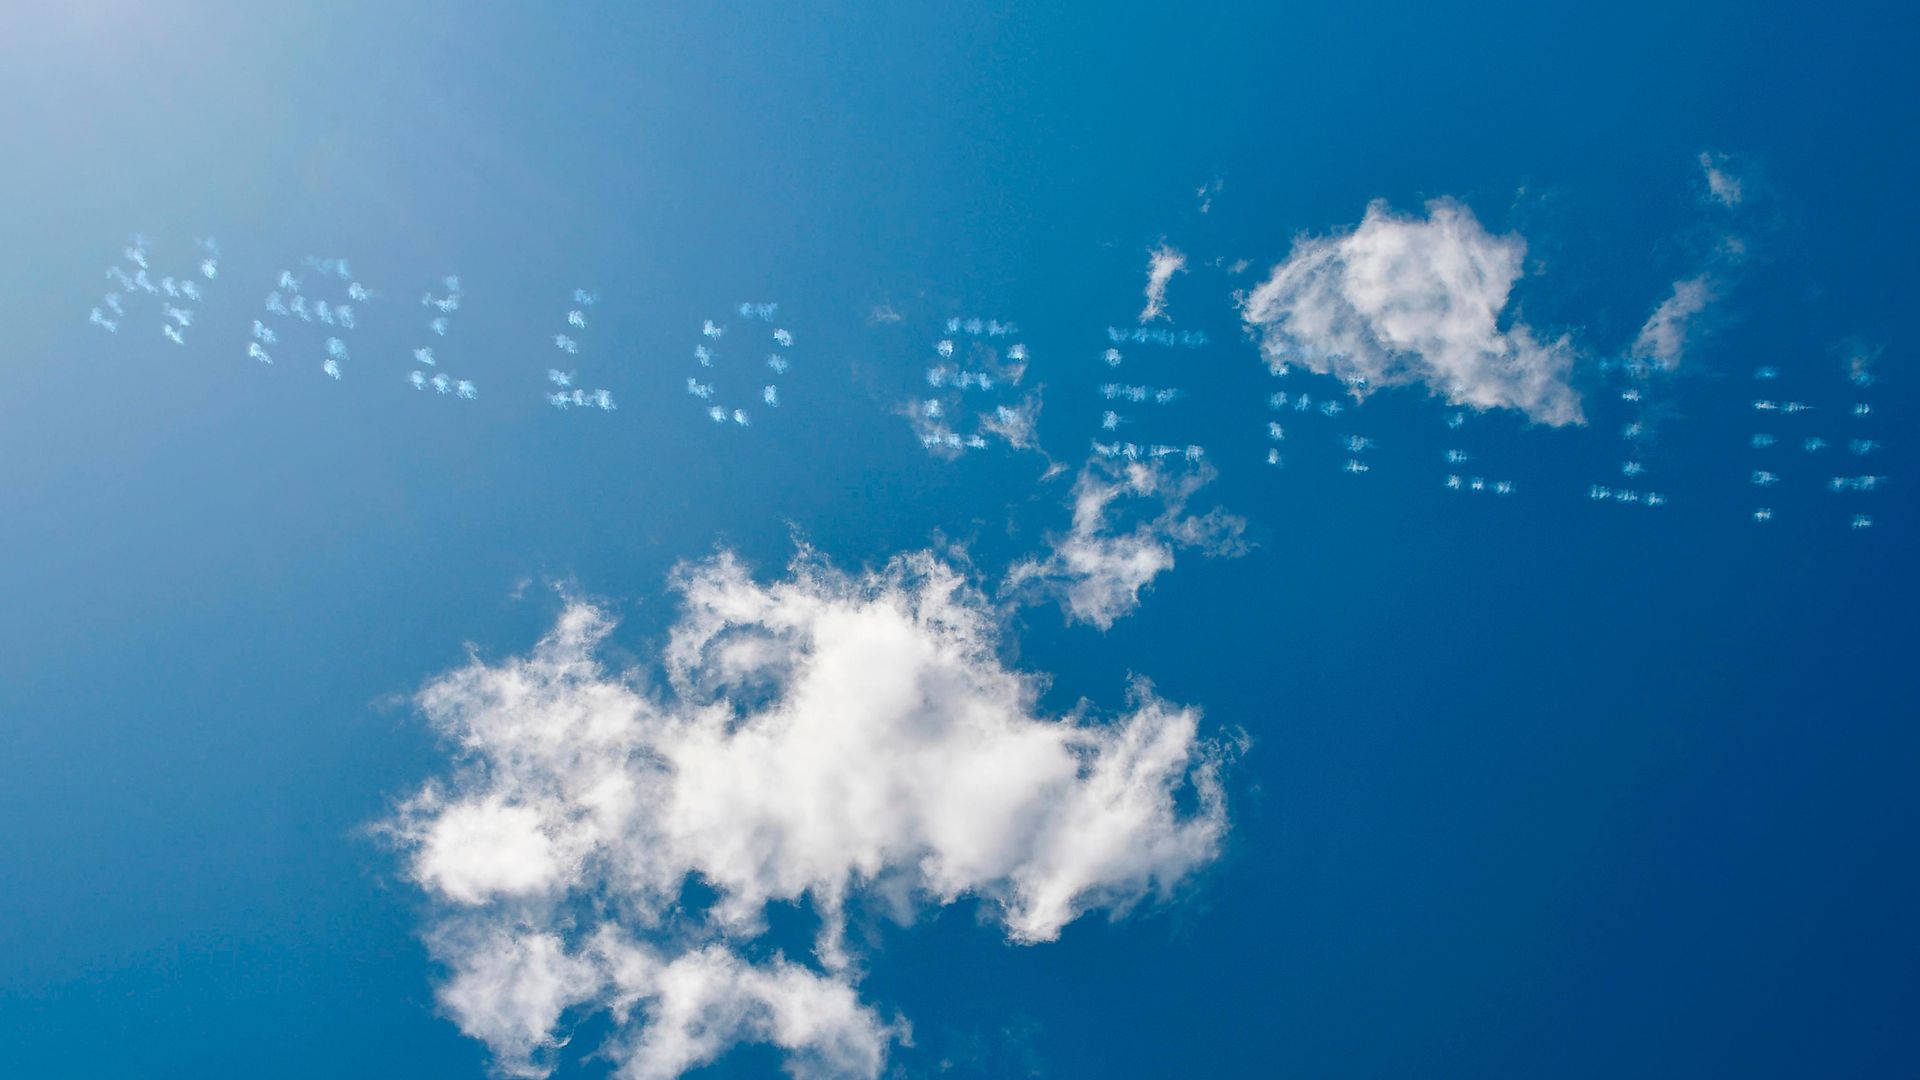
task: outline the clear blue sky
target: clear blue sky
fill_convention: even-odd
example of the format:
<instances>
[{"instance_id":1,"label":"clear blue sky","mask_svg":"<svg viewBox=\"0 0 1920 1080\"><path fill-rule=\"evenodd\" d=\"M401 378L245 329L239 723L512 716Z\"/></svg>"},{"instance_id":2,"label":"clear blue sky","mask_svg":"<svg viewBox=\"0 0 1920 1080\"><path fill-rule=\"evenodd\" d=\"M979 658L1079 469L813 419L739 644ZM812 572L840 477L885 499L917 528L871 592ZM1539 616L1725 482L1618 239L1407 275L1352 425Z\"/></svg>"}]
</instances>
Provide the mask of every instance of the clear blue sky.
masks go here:
<instances>
[{"instance_id":1,"label":"clear blue sky","mask_svg":"<svg viewBox=\"0 0 1920 1080\"><path fill-rule=\"evenodd\" d=\"M1044 683L1036 715L1126 714L1129 675L1202 712L1205 739L1247 738L1225 767L1222 841L1172 889L1112 917L1102 904L1044 943L1017 945L991 899L920 903L907 926L856 914L858 1000L914 1032L887 1049L888 1076L1887 1076L1920 1072L1915 623L1911 216L1902 210L1916 159L1915 16L1896 5L1483 6L1470 13L1402 4L1193 6L713 5L691 14L618 5L106 5L10 13L0 34L7 349L0 365L0 1033L10 1074L46 1076L484 1076L490 1056L436 997L448 974L423 939L449 909L376 825L453 761L411 698L474 653L493 666L527 654L575 596L618 617L607 664L654 676L683 602L667 585L675 567L725 549L774 582L802 537L830 564L854 569L934 545L984 590L996 661ZM1488 238L1525 238L1520 273L1497 324L1566 343L1585 423L1557 426L1496 406L1450 431L1429 383L1377 388L1359 405L1327 374L1271 375L1235 301L1307 243L1352 238L1374 199L1417 226L1437 198L1465 208ZM1186 550L1109 629L1067 618L1054 593L1001 593L1008 569L1056 548L1113 380L1182 390L1171 406L1136 405L1118 439L1202 446L1214 477L1186 506L1243 522L1244 553ZM906 415L951 316L1011 320L1033 358L1011 405L1038 389L1037 448L928 454ZM329 296L303 256L344 257L370 290L339 382L321 374L326 331L262 308L283 266ZM181 346L162 338L160 300L131 294L118 333L87 324L135 231L166 274L192 276L202 236L221 250ZM1163 241L1188 256L1156 327L1207 334L1204 348L1128 345L1123 368L1102 365L1108 329L1138 326L1150 250ZM1691 279L1711 286L1673 373L1620 372L1655 307ZM556 1076L606 1075L614 1024L591 1004L568 1012ZM740 955L810 965L814 913L778 903ZM760 368L741 301L776 301L795 339L784 376ZM687 377L708 377L729 408L780 386L748 427L710 422ZM472 402L407 386L418 345L480 392ZM549 407L551 366L615 395L617 411ZM764 1075L784 1057L750 1038L697 1075ZM443 339L414 298L453 274L464 292ZM598 291L576 356L553 348L577 287ZM1514 495L1446 489L1453 447ZM703 318L727 323L722 364L707 373L692 358ZM1269 408L1276 390L1347 403L1338 417ZM1590 499L1591 485L1663 492L1659 508ZM275 321L274 365L246 358L254 318ZM1873 493L1827 490L1840 474L1883 476ZM1847 358L1869 355L1874 383L1849 383ZM1741 195L1716 199L1702 155Z\"/></svg>"}]
</instances>

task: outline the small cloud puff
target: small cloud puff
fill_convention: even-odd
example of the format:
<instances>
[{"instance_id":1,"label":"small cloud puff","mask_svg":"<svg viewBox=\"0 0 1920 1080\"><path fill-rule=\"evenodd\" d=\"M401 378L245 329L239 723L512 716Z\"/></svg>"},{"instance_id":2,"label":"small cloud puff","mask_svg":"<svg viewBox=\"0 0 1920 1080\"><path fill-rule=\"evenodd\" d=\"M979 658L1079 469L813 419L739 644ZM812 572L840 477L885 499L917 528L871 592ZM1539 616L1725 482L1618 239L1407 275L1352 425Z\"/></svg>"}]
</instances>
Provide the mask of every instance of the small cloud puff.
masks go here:
<instances>
[{"instance_id":1,"label":"small cloud puff","mask_svg":"<svg viewBox=\"0 0 1920 1080\"><path fill-rule=\"evenodd\" d=\"M1702 150L1698 158L1708 189L1708 195L1714 201L1725 207L1731 208L1739 205L1743 200L1743 185L1741 179L1730 170L1728 154Z\"/></svg>"}]
</instances>

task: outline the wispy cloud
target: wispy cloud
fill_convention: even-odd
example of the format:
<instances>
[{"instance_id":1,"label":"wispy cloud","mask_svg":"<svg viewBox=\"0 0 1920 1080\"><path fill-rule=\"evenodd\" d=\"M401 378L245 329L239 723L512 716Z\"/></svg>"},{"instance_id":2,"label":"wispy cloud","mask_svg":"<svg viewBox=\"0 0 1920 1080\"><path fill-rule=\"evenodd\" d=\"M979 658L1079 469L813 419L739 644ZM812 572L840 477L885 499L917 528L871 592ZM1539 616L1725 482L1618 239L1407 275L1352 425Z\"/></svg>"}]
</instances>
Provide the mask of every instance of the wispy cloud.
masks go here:
<instances>
[{"instance_id":1,"label":"wispy cloud","mask_svg":"<svg viewBox=\"0 0 1920 1080\"><path fill-rule=\"evenodd\" d=\"M1654 310L1640 329L1630 352L1634 357L1651 361L1667 371L1679 366L1686 352L1695 322L1717 297L1717 287L1713 274L1702 275L1674 282L1670 293Z\"/></svg>"},{"instance_id":2,"label":"wispy cloud","mask_svg":"<svg viewBox=\"0 0 1920 1080\"><path fill-rule=\"evenodd\" d=\"M1165 318L1165 299L1169 284L1176 273L1185 273L1187 268L1187 256L1163 242L1149 252L1148 277L1144 292L1146 302L1138 318L1144 324L1160 318Z\"/></svg>"},{"instance_id":3,"label":"wispy cloud","mask_svg":"<svg viewBox=\"0 0 1920 1080\"><path fill-rule=\"evenodd\" d=\"M1709 198L1727 208L1738 206L1743 200L1743 184L1741 178L1730 170L1728 154L1711 151L1702 151L1698 157L1708 188Z\"/></svg>"},{"instance_id":4,"label":"wispy cloud","mask_svg":"<svg viewBox=\"0 0 1920 1080\"><path fill-rule=\"evenodd\" d=\"M1666 372L1680 369L1691 347L1699 343L1715 326L1715 308L1731 292L1748 257L1748 244L1739 227L1744 218L1745 187L1741 178L1731 171L1728 154L1703 150L1698 159L1706 180L1708 199L1732 214L1717 215L1713 242L1695 273L1674 281L1670 291L1648 316L1627 353L1642 369L1648 363Z\"/></svg>"},{"instance_id":5,"label":"wispy cloud","mask_svg":"<svg viewBox=\"0 0 1920 1080\"><path fill-rule=\"evenodd\" d=\"M1034 594L1057 598L1071 621L1085 622L1104 630L1139 607L1142 594L1160 574L1173 569L1178 549L1195 549L1207 555L1237 555L1244 551L1244 521L1217 508L1201 515L1188 512L1187 503L1216 475L1194 448L1127 446L1128 452L1091 460L1076 481L1072 497L1072 526L1067 533L1050 538L1050 553L1015 564L1002 587L1008 595ZM1150 514L1133 514L1131 528L1123 522L1126 510L1144 503Z\"/></svg>"},{"instance_id":6,"label":"wispy cloud","mask_svg":"<svg viewBox=\"0 0 1920 1080\"><path fill-rule=\"evenodd\" d=\"M1207 183L1200 186L1196 189L1197 209L1199 213L1206 214L1210 212L1214 196L1218 194L1223 188L1223 179L1216 177Z\"/></svg>"}]
</instances>

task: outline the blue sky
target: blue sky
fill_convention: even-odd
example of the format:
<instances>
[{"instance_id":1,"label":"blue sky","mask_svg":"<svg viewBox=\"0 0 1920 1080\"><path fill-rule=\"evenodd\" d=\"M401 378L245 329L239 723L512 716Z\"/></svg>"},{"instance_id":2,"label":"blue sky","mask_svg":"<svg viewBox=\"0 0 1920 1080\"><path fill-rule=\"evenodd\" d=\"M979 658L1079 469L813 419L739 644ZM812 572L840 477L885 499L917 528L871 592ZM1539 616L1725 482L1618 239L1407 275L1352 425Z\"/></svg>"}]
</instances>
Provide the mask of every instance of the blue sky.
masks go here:
<instances>
[{"instance_id":1,"label":"blue sky","mask_svg":"<svg viewBox=\"0 0 1920 1080\"><path fill-rule=\"evenodd\" d=\"M101 5L11 16L5 40L8 355L0 379L0 1021L14 1071L36 1075L769 1075L1907 1075L1917 1064L1913 573L1906 194L1916 129L1911 12L1877 7L1507 7L992 8L966 5L523 9ZM364 284L351 330L266 311L283 268L332 305ZM152 276L195 281L201 300L106 294L136 232ZM1160 316L1141 322L1153 251L1179 254ZM618 406L553 408L551 367ZM408 385L411 371L473 381L473 401ZM416 297L461 282L444 336ZM1199 348L1110 340L1139 329L1206 336ZM346 348L338 381L321 372L328 337ZM948 429L984 447L923 446Z\"/></svg>"}]
</instances>

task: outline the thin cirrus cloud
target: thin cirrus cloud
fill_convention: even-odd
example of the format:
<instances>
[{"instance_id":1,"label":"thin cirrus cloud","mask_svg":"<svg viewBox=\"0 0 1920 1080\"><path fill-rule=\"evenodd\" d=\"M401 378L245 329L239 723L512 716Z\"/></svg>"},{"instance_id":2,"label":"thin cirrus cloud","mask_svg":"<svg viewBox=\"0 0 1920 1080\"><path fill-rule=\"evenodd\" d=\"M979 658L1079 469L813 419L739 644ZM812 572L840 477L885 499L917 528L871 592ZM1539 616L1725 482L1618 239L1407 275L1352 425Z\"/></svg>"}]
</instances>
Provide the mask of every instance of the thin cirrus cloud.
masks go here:
<instances>
[{"instance_id":1,"label":"thin cirrus cloud","mask_svg":"<svg viewBox=\"0 0 1920 1080\"><path fill-rule=\"evenodd\" d=\"M1481 409L1510 408L1536 422L1556 426L1583 422L1579 397L1568 380L1577 355L1569 337L1544 338L1508 311L1511 290L1522 274L1526 243L1520 236L1488 234L1467 206L1446 198L1428 203L1426 216L1397 214L1379 200L1369 206L1361 223L1348 231L1301 239L1264 282L1242 298L1241 312L1248 329L1256 334L1268 365L1279 372L1296 363L1317 373L1337 375L1360 395L1377 386L1422 385L1452 403Z\"/></svg>"},{"instance_id":2,"label":"thin cirrus cloud","mask_svg":"<svg viewBox=\"0 0 1920 1080\"><path fill-rule=\"evenodd\" d=\"M1172 454L1147 456L1145 460L1090 459L1073 488L1071 527L1066 534L1051 537L1049 553L1014 564L1002 586L1008 596L1041 595L1057 599L1071 622L1086 622L1104 631L1139 606L1142 594L1159 575L1173 569L1178 549L1195 549L1209 555L1233 556L1244 552L1244 520L1218 509L1202 514L1189 513L1186 506L1194 494L1209 483L1216 473L1194 453L1191 468L1166 461ZM1121 521L1123 507L1143 503L1158 511L1126 528Z\"/></svg>"},{"instance_id":3,"label":"thin cirrus cloud","mask_svg":"<svg viewBox=\"0 0 1920 1080\"><path fill-rule=\"evenodd\" d=\"M1731 208L1739 205L1744 199L1744 186L1741 178L1730 169L1728 154L1712 151L1703 151L1697 156L1708 188L1708 195L1714 201L1725 207Z\"/></svg>"},{"instance_id":4,"label":"thin cirrus cloud","mask_svg":"<svg viewBox=\"0 0 1920 1080\"><path fill-rule=\"evenodd\" d=\"M1719 288L1714 274L1705 273L1674 282L1670 293L1652 312L1637 334L1631 349L1633 358L1650 361L1662 369L1672 371L1680 366L1690 342L1696 335L1696 323L1718 296Z\"/></svg>"},{"instance_id":5,"label":"thin cirrus cloud","mask_svg":"<svg viewBox=\"0 0 1920 1080\"><path fill-rule=\"evenodd\" d=\"M607 669L598 656L613 623L596 605L574 600L532 654L491 664L478 659L429 683L417 701L458 754L457 767L404 800L379 828L403 852L410 877L432 900L426 943L447 972L438 999L463 1032L486 1043L506 1075L545 1076L574 1019L602 1013L615 1029L602 1049L626 1076L670 1077L713 1060L739 1041L774 1044L795 1076L877 1076L908 1028L859 1000L860 965L845 932L848 911L863 903L910 923L915 910L976 898L1013 943L1049 942L1080 915L1164 897L1216 857L1228 825L1219 771L1232 748L1200 737L1198 711L1161 700L1144 682L1133 686L1128 707L1112 719L1041 714L1038 681L1000 661L1002 617L961 572L928 551L901 556L879 570L846 575L803 551L784 578L762 585L727 553L676 571L683 608L660 658L664 681ZM812 964L747 959L748 947L766 935L769 904L808 902L821 918ZM712 904L690 909L680 898L693 879L713 889Z\"/></svg>"},{"instance_id":6,"label":"thin cirrus cloud","mask_svg":"<svg viewBox=\"0 0 1920 1080\"><path fill-rule=\"evenodd\" d=\"M1629 357L1669 372L1680 368L1689 350L1712 330L1713 308L1730 290L1747 255L1747 242L1730 228L1720 232L1700 271L1674 282L1668 295L1658 304L1642 326L1629 350ZM1704 150L1698 157L1710 201L1729 212L1739 212L1745 199L1745 181L1732 171L1728 155Z\"/></svg>"},{"instance_id":7,"label":"thin cirrus cloud","mask_svg":"<svg viewBox=\"0 0 1920 1080\"><path fill-rule=\"evenodd\" d=\"M1150 251L1147 283L1144 290L1145 304L1138 318L1142 324L1166 317L1165 306L1167 289L1175 274L1187 272L1187 256L1163 241Z\"/></svg>"}]
</instances>

